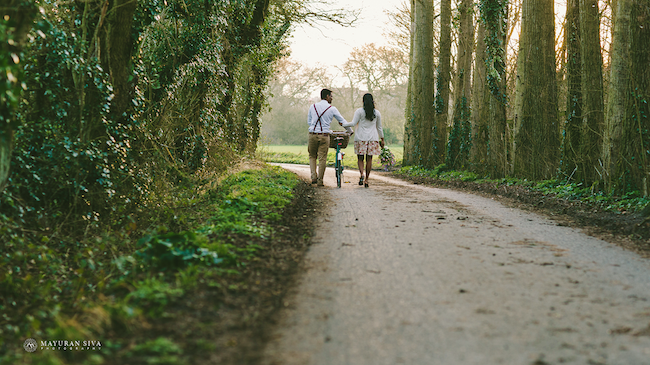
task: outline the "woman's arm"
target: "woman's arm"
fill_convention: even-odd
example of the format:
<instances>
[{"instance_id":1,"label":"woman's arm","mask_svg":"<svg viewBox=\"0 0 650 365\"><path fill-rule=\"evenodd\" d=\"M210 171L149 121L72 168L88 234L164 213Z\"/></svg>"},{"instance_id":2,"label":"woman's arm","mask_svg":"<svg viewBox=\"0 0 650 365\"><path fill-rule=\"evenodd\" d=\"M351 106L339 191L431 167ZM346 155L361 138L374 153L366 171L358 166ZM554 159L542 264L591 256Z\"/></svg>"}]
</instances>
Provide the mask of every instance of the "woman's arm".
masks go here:
<instances>
[{"instance_id":1,"label":"woman's arm","mask_svg":"<svg viewBox=\"0 0 650 365\"><path fill-rule=\"evenodd\" d=\"M378 134L378 135L380 138L380 146L383 148L385 144L384 141L384 137L382 124L381 119L381 113L380 115L379 111L375 110L376 114L377 121L376 122L376 127Z\"/></svg>"},{"instance_id":2,"label":"woman's arm","mask_svg":"<svg viewBox=\"0 0 650 365\"><path fill-rule=\"evenodd\" d=\"M345 120L336 107L332 107L333 114L333 118L337 120L340 125L345 127L347 128L345 128L348 133L353 133L351 128L345 126L350 123Z\"/></svg>"},{"instance_id":3,"label":"woman's arm","mask_svg":"<svg viewBox=\"0 0 650 365\"><path fill-rule=\"evenodd\" d=\"M361 117L361 116L359 113L359 109L356 111L355 111L352 122L340 124L344 127L352 127L356 125L360 121Z\"/></svg>"}]
</instances>

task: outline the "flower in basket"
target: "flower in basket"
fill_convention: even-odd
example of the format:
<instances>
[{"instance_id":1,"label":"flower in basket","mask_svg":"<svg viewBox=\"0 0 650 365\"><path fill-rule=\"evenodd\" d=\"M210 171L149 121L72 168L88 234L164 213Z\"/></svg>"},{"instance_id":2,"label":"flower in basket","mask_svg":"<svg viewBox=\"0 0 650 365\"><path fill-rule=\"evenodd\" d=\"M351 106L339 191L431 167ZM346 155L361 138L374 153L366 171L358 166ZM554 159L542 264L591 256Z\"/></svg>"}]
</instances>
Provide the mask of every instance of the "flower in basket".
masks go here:
<instances>
[{"instance_id":1,"label":"flower in basket","mask_svg":"<svg viewBox=\"0 0 650 365\"><path fill-rule=\"evenodd\" d=\"M385 171L388 171L390 167L394 166L396 162L395 158L393 154L389 149L384 147L381 151L380 156L380 160L383 166Z\"/></svg>"}]
</instances>

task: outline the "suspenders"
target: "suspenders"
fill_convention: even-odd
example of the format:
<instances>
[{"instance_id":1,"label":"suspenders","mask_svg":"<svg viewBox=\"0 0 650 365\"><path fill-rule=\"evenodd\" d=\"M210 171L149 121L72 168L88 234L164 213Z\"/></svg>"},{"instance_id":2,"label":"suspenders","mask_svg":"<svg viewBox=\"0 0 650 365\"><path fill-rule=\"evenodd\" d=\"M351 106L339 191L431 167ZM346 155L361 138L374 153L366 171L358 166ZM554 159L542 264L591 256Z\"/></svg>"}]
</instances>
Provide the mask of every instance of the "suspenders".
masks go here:
<instances>
[{"instance_id":1,"label":"suspenders","mask_svg":"<svg viewBox=\"0 0 650 365\"><path fill-rule=\"evenodd\" d=\"M316 124L314 126L314 133L315 131L316 125L320 124L321 133L323 131L321 119L322 115L325 115L323 114L333 106L330 105L324 112L319 115L317 110L316 108L316 104L313 104L314 106L315 111L318 117Z\"/></svg>"}]
</instances>

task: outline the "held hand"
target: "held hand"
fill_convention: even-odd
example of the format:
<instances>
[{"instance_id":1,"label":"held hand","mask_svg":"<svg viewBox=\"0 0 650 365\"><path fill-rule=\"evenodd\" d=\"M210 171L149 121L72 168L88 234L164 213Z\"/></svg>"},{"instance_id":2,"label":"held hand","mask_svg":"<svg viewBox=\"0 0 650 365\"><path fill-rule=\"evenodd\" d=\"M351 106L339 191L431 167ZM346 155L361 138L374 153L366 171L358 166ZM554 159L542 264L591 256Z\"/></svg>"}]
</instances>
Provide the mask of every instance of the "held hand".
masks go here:
<instances>
[{"instance_id":1,"label":"held hand","mask_svg":"<svg viewBox=\"0 0 650 365\"><path fill-rule=\"evenodd\" d=\"M385 144L383 138L380 142L381 149L382 148L384 148Z\"/></svg>"}]
</instances>

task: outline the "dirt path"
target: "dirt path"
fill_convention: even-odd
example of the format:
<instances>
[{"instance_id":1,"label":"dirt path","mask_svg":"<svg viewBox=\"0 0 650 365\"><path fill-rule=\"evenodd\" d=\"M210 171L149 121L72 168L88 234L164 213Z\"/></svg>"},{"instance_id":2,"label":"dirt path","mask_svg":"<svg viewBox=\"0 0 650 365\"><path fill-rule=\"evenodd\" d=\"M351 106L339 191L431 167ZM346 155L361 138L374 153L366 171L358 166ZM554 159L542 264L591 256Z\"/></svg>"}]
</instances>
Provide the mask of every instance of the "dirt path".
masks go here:
<instances>
[{"instance_id":1,"label":"dirt path","mask_svg":"<svg viewBox=\"0 0 650 365\"><path fill-rule=\"evenodd\" d=\"M357 186L358 172L346 171L346 184L340 189L336 189L332 169L327 170L326 188L318 189L327 203L318 222L313 243L305 258L305 270L296 289L288 298L278 326L265 352L263 364L349 364L353 365L372 364L650 364L650 261L571 228L558 226L547 218L506 207L491 199L449 190L419 186L373 174L370 189ZM308 166L282 165L308 178Z\"/></svg>"}]
</instances>

